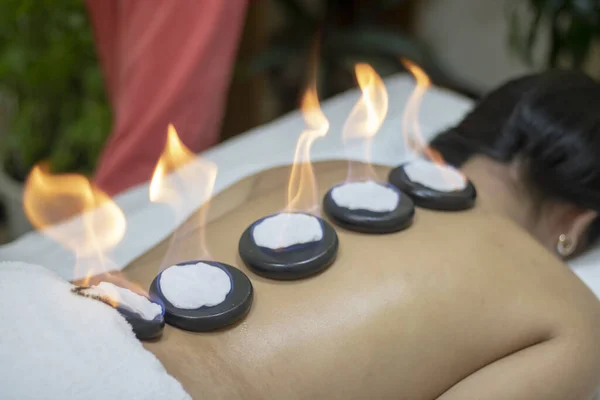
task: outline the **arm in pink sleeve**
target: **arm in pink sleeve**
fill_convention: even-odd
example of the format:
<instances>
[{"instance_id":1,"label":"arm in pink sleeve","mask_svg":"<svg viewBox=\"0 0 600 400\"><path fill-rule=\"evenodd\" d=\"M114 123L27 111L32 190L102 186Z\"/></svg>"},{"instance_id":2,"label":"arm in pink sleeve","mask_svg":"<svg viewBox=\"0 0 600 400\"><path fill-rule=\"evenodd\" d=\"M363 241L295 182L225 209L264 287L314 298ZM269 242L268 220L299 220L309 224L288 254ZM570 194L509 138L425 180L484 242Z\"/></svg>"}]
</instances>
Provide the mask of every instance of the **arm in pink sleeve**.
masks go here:
<instances>
[{"instance_id":1,"label":"arm in pink sleeve","mask_svg":"<svg viewBox=\"0 0 600 400\"><path fill-rule=\"evenodd\" d=\"M149 180L165 143L168 123L173 123L185 145L197 152L214 145L218 139L231 73L244 20L248 0L87 0L96 32L97 47L105 74L109 94L114 112L114 127L97 167L96 183L109 194L113 195L132 186Z\"/></svg>"}]
</instances>

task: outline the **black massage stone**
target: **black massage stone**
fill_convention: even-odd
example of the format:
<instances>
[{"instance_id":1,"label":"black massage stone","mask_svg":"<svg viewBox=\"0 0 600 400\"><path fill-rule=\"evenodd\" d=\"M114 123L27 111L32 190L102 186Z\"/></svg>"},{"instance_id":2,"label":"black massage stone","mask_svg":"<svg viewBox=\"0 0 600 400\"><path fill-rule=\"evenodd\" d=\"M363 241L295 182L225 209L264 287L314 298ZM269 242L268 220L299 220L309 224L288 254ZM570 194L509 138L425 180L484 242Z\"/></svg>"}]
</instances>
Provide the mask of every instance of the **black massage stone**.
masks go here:
<instances>
[{"instance_id":1,"label":"black massage stone","mask_svg":"<svg viewBox=\"0 0 600 400\"><path fill-rule=\"evenodd\" d=\"M162 314L158 315L154 320L147 320L142 318L137 314L117 306L116 309L126 320L132 327L134 333L139 340L151 340L159 338L162 334L165 323L164 318Z\"/></svg>"},{"instance_id":2,"label":"black massage stone","mask_svg":"<svg viewBox=\"0 0 600 400\"><path fill-rule=\"evenodd\" d=\"M381 234L397 232L409 227L412 223L415 211L414 203L408 196L392 185L388 184L380 184L383 186L388 187L399 194L399 202L395 209L391 211L380 212L363 209L349 209L338 205L334 200L332 196L332 191L338 186L335 186L328 191L323 200L323 209L326 214L336 225L349 230L364 233Z\"/></svg>"},{"instance_id":3,"label":"black massage stone","mask_svg":"<svg viewBox=\"0 0 600 400\"><path fill-rule=\"evenodd\" d=\"M165 321L163 316L164 312L164 308L160 314L152 320L148 320L143 318L138 314L121 307L118 304L116 307L107 299L101 296L91 295L86 294L86 287L75 287L73 292L82 296L92 298L102 302L116 309L126 320L131 326L134 333L139 340L150 340L159 338L163 332ZM160 305L160 302L153 301L156 303Z\"/></svg>"},{"instance_id":4,"label":"black massage stone","mask_svg":"<svg viewBox=\"0 0 600 400\"><path fill-rule=\"evenodd\" d=\"M258 275L275 280L292 280L305 278L316 274L324 270L332 264L336 258L339 245L338 237L332 226L323 219L316 217L320 222L323 232L323 240L303 244L299 244L276 250L258 246L255 242L253 236L253 229L265 219L272 216L268 216L256 221L247 228L242 235L239 242L239 253L241 258L248 267Z\"/></svg>"},{"instance_id":5,"label":"black massage stone","mask_svg":"<svg viewBox=\"0 0 600 400\"><path fill-rule=\"evenodd\" d=\"M405 163L390 171L388 179L391 184L412 198L416 206L428 209L444 211L460 211L472 208L475 204L477 195L475 187L469 179L467 186L461 190L449 192L445 192L436 190L411 180L405 171Z\"/></svg>"},{"instance_id":6,"label":"black massage stone","mask_svg":"<svg viewBox=\"0 0 600 400\"><path fill-rule=\"evenodd\" d=\"M162 271L153 281L150 287L150 296L163 304L165 311L165 320L167 324L187 331L202 332L214 331L231 325L243 319L249 313L253 300L253 287L248 277L241 271L227 264L210 261L189 261L177 264L178 266L194 264L201 262L221 269L228 274L231 280L231 290L223 302L215 306L204 306L197 309L180 309L171 304L162 293L160 287L160 279Z\"/></svg>"}]
</instances>

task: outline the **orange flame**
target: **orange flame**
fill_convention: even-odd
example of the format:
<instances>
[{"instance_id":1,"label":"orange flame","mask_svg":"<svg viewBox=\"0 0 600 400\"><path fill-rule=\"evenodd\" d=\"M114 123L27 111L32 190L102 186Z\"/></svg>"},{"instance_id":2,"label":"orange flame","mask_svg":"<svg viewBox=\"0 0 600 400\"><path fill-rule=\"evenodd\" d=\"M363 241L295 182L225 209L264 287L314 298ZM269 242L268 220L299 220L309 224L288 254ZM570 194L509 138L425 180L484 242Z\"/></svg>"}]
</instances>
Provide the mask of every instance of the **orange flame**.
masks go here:
<instances>
[{"instance_id":1,"label":"orange flame","mask_svg":"<svg viewBox=\"0 0 600 400\"><path fill-rule=\"evenodd\" d=\"M92 278L93 274L92 270L88 270L84 278L84 279L79 282L76 283L80 285L80 286L87 287L91 286L90 285L90 282Z\"/></svg>"},{"instance_id":2,"label":"orange flame","mask_svg":"<svg viewBox=\"0 0 600 400\"><path fill-rule=\"evenodd\" d=\"M350 169L348 179L349 181L354 179L369 180L377 180L376 174L370 165L372 140L380 129L386 117L388 110L388 94L383 80L371 66L367 64L357 64L355 67L356 78L361 92L361 96L359 100L355 105L344 125L342 134L344 143L347 147L351 141L358 140L364 141L363 148L365 152L366 167L364 171L357 176L351 176L357 174Z\"/></svg>"},{"instance_id":3,"label":"orange flame","mask_svg":"<svg viewBox=\"0 0 600 400\"><path fill-rule=\"evenodd\" d=\"M402 130L405 143L407 150L419 154L427 152L428 147L421 133L419 121L419 115L421 103L424 95L431 85L431 80L420 67L408 60L402 59L403 64L415 79L416 83L415 89L410 96L406 105L402 122Z\"/></svg>"},{"instance_id":4,"label":"orange flame","mask_svg":"<svg viewBox=\"0 0 600 400\"><path fill-rule=\"evenodd\" d=\"M167 140L163 151L157 163L149 187L149 191L150 201L155 202L162 202L167 203L177 199L178 193L173 192L174 189L165 182L165 177L171 173L179 173L178 170L184 166L191 163L196 160L196 155L182 143L174 126L169 123L167 133Z\"/></svg>"},{"instance_id":5,"label":"orange flame","mask_svg":"<svg viewBox=\"0 0 600 400\"><path fill-rule=\"evenodd\" d=\"M300 136L296 146L293 164L289 180L287 194L287 203L285 211L289 212L297 211L313 212L318 206L319 202L317 188L313 170L310 159L310 150L312 145L315 140L326 135L329 129L329 122L321 110L315 83L306 91L302 99L301 106L302 113L307 127Z\"/></svg>"},{"instance_id":6,"label":"orange flame","mask_svg":"<svg viewBox=\"0 0 600 400\"><path fill-rule=\"evenodd\" d=\"M126 229L126 222L125 217L121 210L106 194L96 187L84 176L75 174L51 175L45 166L39 165L32 169L25 184L24 197L24 206L25 212L33 226L40 230L65 222L78 214L82 214L83 225L76 228L82 229L79 235L72 232L55 229L47 229L47 233L63 246L83 254L88 254L98 251L107 251L119 243L123 237Z\"/></svg>"},{"instance_id":7,"label":"orange flame","mask_svg":"<svg viewBox=\"0 0 600 400\"><path fill-rule=\"evenodd\" d=\"M437 151L428 145L421 132L419 120L419 115L421 103L424 95L431 86L431 81L427 74L419 67L410 61L403 59L401 61L414 78L416 82L415 88L406 105L402 123L402 128L405 144L408 151L418 155L422 155L435 164L445 180L452 182L452 173L445 168L446 163L442 155Z\"/></svg>"},{"instance_id":8,"label":"orange flame","mask_svg":"<svg viewBox=\"0 0 600 400\"><path fill-rule=\"evenodd\" d=\"M429 77L420 67L408 60L402 58L402 62L414 78L416 82L416 86L407 103L403 117L402 125L402 129L406 147L408 150L418 154L423 154L431 161L437 164L445 165L445 161L439 152L429 147L422 135L419 120L420 107L424 95L431 86L431 81Z\"/></svg>"},{"instance_id":9,"label":"orange flame","mask_svg":"<svg viewBox=\"0 0 600 400\"><path fill-rule=\"evenodd\" d=\"M119 292L115 287L111 286L103 286L101 291L97 289L99 288L91 287L87 284L84 284L79 287L74 289L74 292L84 296L89 297L95 298L107 303L113 307L118 307L121 302L121 296Z\"/></svg>"},{"instance_id":10,"label":"orange flame","mask_svg":"<svg viewBox=\"0 0 600 400\"><path fill-rule=\"evenodd\" d=\"M343 130L343 139L346 141L353 139L369 139L374 137L379 130L384 121L388 111L388 94L382 79L370 65L366 64L357 64L355 67L356 78L362 94L361 97L354 107L345 123Z\"/></svg>"},{"instance_id":11,"label":"orange flame","mask_svg":"<svg viewBox=\"0 0 600 400\"><path fill-rule=\"evenodd\" d=\"M32 169L25 183L23 202L24 211L34 227L66 248L74 252L78 260L82 258L93 258L95 266L101 267L102 271L87 270L85 284L93 273L105 272L106 264L105 254L121 241L126 231L126 219L120 208L103 192L92 184L86 177L76 174L51 175L46 164L39 164ZM78 215L82 217L78 219L73 218Z\"/></svg>"},{"instance_id":12,"label":"orange flame","mask_svg":"<svg viewBox=\"0 0 600 400\"><path fill-rule=\"evenodd\" d=\"M217 174L217 168L215 164L197 157L193 152L182 143L174 126L169 124L166 145L156 165L149 187L149 197L151 202L167 204L177 213L183 211L183 202L195 192L200 191L199 196L210 198L213 192ZM171 244L161 267L167 266L171 260L180 261L175 250L178 235L184 234L181 229L175 232L171 239ZM197 221L191 228L197 228L204 229L208 208L208 203L197 212ZM199 253L195 256L204 259L210 259L203 231L200 237ZM182 229L191 226L183 224Z\"/></svg>"}]
</instances>

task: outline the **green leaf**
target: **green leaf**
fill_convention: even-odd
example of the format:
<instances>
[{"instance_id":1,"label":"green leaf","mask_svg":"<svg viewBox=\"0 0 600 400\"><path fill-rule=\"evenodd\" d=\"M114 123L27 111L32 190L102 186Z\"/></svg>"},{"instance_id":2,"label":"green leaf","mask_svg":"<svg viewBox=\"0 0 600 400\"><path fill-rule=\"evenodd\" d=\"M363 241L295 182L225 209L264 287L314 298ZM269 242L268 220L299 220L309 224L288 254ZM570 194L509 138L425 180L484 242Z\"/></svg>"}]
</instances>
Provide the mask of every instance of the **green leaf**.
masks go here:
<instances>
[{"instance_id":1,"label":"green leaf","mask_svg":"<svg viewBox=\"0 0 600 400\"><path fill-rule=\"evenodd\" d=\"M11 163L12 171L22 178L29 168L40 161L48 159L52 160L62 169L77 171L91 171L110 129L110 113L95 52L92 32L84 2L80 0L1 0L0 5L0 87L10 92L17 100L6 131L2 136L2 151Z\"/></svg>"}]
</instances>

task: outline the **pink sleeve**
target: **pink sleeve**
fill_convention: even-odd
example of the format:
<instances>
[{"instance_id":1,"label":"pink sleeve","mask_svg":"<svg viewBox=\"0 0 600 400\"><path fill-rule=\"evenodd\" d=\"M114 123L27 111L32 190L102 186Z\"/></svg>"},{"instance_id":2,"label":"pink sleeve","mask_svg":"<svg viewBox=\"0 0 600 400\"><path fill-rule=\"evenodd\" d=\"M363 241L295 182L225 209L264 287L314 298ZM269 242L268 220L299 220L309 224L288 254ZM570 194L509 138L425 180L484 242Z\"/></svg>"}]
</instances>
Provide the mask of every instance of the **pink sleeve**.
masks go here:
<instances>
[{"instance_id":1,"label":"pink sleeve","mask_svg":"<svg viewBox=\"0 0 600 400\"><path fill-rule=\"evenodd\" d=\"M114 127L97 167L96 183L109 194L113 195L132 186L149 180L165 143L168 123L173 123L185 145L197 153L217 143L233 65L243 24L248 0L87 0L96 33L96 41L114 113Z\"/></svg>"}]
</instances>

